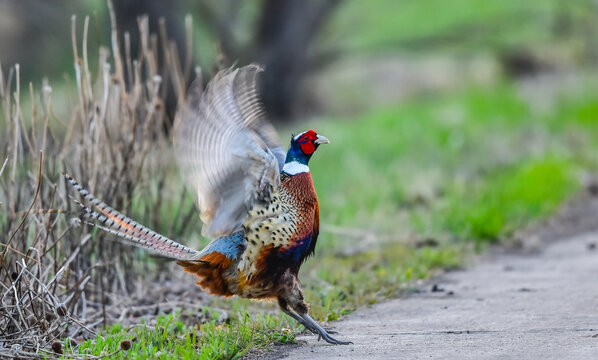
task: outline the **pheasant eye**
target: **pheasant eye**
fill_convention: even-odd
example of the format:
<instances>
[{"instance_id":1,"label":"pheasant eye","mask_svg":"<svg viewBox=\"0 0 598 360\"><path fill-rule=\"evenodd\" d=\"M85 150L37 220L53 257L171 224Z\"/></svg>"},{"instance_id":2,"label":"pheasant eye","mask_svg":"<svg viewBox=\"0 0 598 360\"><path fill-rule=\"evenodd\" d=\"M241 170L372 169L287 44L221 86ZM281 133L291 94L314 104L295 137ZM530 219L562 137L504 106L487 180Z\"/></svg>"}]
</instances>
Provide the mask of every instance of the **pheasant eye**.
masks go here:
<instances>
[{"instance_id":1,"label":"pheasant eye","mask_svg":"<svg viewBox=\"0 0 598 360\"><path fill-rule=\"evenodd\" d=\"M309 141L309 138L306 134L303 139L307 141L308 139Z\"/></svg>"}]
</instances>

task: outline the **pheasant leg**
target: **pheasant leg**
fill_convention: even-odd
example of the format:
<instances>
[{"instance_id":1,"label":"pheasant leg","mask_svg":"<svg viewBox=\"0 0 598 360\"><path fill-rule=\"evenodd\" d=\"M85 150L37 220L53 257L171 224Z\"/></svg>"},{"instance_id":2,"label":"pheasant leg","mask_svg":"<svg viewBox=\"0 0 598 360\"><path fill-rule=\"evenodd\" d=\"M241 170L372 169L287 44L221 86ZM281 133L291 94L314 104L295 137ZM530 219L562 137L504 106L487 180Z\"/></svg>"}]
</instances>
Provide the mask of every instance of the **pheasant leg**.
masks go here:
<instances>
[{"instance_id":1,"label":"pheasant leg","mask_svg":"<svg viewBox=\"0 0 598 360\"><path fill-rule=\"evenodd\" d=\"M308 313L308 306L304 299L304 297L296 277L296 275L288 271L281 277L281 282L284 286L278 298L279 305L283 312L294 318L309 330L318 335L318 340L323 339L330 344L341 345L353 344L350 342L342 341L334 338L323 328L316 322L311 317Z\"/></svg>"},{"instance_id":2,"label":"pheasant leg","mask_svg":"<svg viewBox=\"0 0 598 360\"><path fill-rule=\"evenodd\" d=\"M294 319L310 331L315 334L319 334L318 333L317 329L309 325L303 318L293 311L289 309L286 309L281 307L281 309L284 313L288 315Z\"/></svg>"}]
</instances>

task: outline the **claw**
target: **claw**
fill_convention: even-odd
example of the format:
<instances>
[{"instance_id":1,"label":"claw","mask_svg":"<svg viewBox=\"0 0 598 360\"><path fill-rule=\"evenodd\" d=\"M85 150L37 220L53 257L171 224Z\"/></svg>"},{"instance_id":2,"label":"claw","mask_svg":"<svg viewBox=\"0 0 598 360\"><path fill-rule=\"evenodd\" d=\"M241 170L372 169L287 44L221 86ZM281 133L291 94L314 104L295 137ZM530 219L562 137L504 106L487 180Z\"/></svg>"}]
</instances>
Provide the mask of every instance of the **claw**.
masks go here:
<instances>
[{"instance_id":1,"label":"claw","mask_svg":"<svg viewBox=\"0 0 598 360\"><path fill-rule=\"evenodd\" d=\"M318 342L322 339L331 344L339 345L343 345L354 344L351 342L341 341L330 336L330 334L336 334L336 331L326 330L318 324L307 314L300 315L293 311L289 309L281 307L282 311L296 320L308 330L314 334L318 335Z\"/></svg>"},{"instance_id":2,"label":"claw","mask_svg":"<svg viewBox=\"0 0 598 360\"><path fill-rule=\"evenodd\" d=\"M317 332L318 336L318 341L323 338L327 342L331 344L339 345L343 345L354 344L351 342L338 340L330 336L328 332L314 321L307 313L302 315L299 315L311 328L315 329L314 333Z\"/></svg>"}]
</instances>

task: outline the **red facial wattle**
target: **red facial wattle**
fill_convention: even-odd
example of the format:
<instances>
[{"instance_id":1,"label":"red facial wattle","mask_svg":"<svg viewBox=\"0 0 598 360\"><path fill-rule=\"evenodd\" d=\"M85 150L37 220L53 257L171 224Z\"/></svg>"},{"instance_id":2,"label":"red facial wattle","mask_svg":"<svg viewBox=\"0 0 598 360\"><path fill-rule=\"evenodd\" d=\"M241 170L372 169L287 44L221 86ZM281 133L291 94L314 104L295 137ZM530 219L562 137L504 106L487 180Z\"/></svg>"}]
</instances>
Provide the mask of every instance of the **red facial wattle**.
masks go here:
<instances>
[{"instance_id":1,"label":"red facial wattle","mask_svg":"<svg viewBox=\"0 0 598 360\"><path fill-rule=\"evenodd\" d=\"M312 130L309 130L303 134L299 140L300 145L301 149L304 153L308 155L313 153L315 150L315 146L313 142L317 137L316 133Z\"/></svg>"},{"instance_id":2,"label":"red facial wattle","mask_svg":"<svg viewBox=\"0 0 598 360\"><path fill-rule=\"evenodd\" d=\"M311 154L315 151L315 147L313 143L309 140L305 141L303 139L300 143L301 150L306 154Z\"/></svg>"}]
</instances>

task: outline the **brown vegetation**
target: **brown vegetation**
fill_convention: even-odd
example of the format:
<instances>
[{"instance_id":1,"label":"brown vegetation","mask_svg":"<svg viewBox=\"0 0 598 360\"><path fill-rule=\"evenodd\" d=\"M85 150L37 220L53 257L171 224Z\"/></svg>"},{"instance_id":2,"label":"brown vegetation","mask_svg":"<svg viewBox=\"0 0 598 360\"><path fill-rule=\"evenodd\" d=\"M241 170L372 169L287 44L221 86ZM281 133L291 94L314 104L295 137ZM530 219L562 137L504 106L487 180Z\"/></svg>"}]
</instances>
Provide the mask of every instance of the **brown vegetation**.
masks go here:
<instances>
[{"instance_id":1,"label":"brown vegetation","mask_svg":"<svg viewBox=\"0 0 598 360\"><path fill-rule=\"evenodd\" d=\"M156 264L131 265L136 253L116 242L103 240L100 234L91 241L90 228L78 221L77 207L68 197L61 171L69 172L88 187L90 191L123 212L132 214L154 229L162 229L161 212L172 210L161 201L165 198L184 199L183 188L168 189L164 179L175 170L170 161L170 141L164 131L166 84L172 84L179 97L184 95L184 79L191 75L180 69L176 46L169 42L165 31L159 36L149 34L147 18L139 20L140 40L139 58L133 58L127 34L123 36L124 54L120 53L116 28L112 32L112 51L101 47L97 53L97 69L91 69L87 43L89 17L84 20L82 38L78 36L77 21L73 16L72 26L76 87L71 96L72 110L70 119L55 116L51 102L52 89L47 83L40 92L31 85L22 88L19 65L0 71L0 128L8 130L0 139L0 186L0 357L37 356L62 350L61 341L66 338L76 339L95 334L95 327L117 319L124 321L128 313L122 313L122 306L111 307L142 292L136 279ZM195 211L191 203L186 207L180 206L166 230L170 235L182 235ZM147 306L139 301L136 315L155 310L158 305Z\"/></svg>"}]
</instances>

